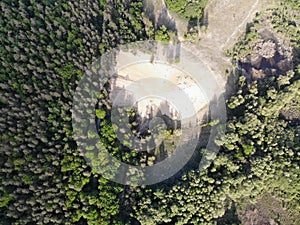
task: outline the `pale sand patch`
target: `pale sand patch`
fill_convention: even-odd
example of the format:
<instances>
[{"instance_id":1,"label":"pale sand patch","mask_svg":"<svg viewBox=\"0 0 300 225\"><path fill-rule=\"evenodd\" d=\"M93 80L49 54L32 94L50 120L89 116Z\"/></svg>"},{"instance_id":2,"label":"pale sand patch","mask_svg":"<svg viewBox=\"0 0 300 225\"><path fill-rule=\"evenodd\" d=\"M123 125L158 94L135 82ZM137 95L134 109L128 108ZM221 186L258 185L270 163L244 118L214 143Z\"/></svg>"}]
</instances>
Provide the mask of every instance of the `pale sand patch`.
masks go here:
<instances>
[{"instance_id":1,"label":"pale sand patch","mask_svg":"<svg viewBox=\"0 0 300 225\"><path fill-rule=\"evenodd\" d=\"M174 45L162 45L157 43L154 45L142 42L121 48L116 55L115 76L111 78L112 89L110 96L114 107L139 105L138 106L140 112L144 117L152 106L157 107L163 105L167 102L171 110L179 113L178 117L184 127L189 127L202 124L206 120L210 103L217 101L224 91L224 82L203 63L199 58L184 45L180 44Z\"/></svg>"},{"instance_id":2,"label":"pale sand patch","mask_svg":"<svg viewBox=\"0 0 300 225\"><path fill-rule=\"evenodd\" d=\"M194 113L202 109L209 102L202 90L197 84L195 80L188 74L172 65L161 63L139 62L130 65L118 71L118 76L114 84L119 88L123 88L133 94L134 100L138 103L138 107L142 115L145 116L147 107L152 106L158 107L165 101L169 102L177 111L181 112L182 119L188 118L194 116ZM194 110L187 108L187 99L193 104Z\"/></svg>"}]
</instances>

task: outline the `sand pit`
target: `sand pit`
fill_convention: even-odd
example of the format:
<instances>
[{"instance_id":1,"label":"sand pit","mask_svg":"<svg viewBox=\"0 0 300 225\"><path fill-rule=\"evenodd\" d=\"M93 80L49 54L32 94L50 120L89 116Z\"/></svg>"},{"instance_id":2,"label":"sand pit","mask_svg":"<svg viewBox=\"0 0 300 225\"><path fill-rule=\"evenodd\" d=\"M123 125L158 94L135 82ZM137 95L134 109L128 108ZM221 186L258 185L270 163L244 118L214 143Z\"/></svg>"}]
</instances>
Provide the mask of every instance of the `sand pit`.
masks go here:
<instances>
[{"instance_id":1,"label":"sand pit","mask_svg":"<svg viewBox=\"0 0 300 225\"><path fill-rule=\"evenodd\" d=\"M200 170L208 165L213 156L218 150L218 146L214 143L214 139L223 128L217 129L226 122L226 109L225 101L222 97L223 90L214 74L200 59L182 45L162 45L154 41L148 41L120 47L101 57L80 81L76 90L73 109L72 122L75 137L80 147L91 146L97 146L100 159L97 163L96 168L102 175L108 175L106 178L122 184L146 185L160 182L172 176L181 169L191 159L201 140L205 140L206 146L206 152L199 165ZM101 140L95 142L98 132L95 122L95 115L92 109L97 103L99 95L105 97L101 103L105 105L109 111L110 121L118 140L131 151L152 153L158 158L155 164L147 166L136 166L121 162L110 154L106 148L102 148ZM145 119L140 117L136 112L135 104L140 106L139 110L141 114L145 113L149 107L159 107L163 111L166 105L166 112L172 111L179 119L174 120L167 115L158 114ZM212 121L219 120L218 126L213 126L209 129L209 133L202 130L203 118L207 118L209 113L209 117ZM90 154L84 156L91 162ZM109 93L110 101L106 98ZM133 101L128 101L128 97ZM169 104L161 104L165 102Z\"/></svg>"},{"instance_id":2,"label":"sand pit","mask_svg":"<svg viewBox=\"0 0 300 225\"><path fill-rule=\"evenodd\" d=\"M179 119L182 121L189 121L197 115L197 121L201 121L203 116L203 109L207 110L207 106L212 99L221 93L210 70L196 57L192 54L184 49L179 45L169 47L158 45L152 52L138 51L120 51L117 56L117 64L116 69L117 75L111 80L112 90L111 99L116 102L114 99L119 99L117 104L126 104L121 101L125 101L122 95L130 95L131 101L129 105L137 105L140 115L146 117L150 108L159 109L167 115L168 110L174 112L173 119ZM170 107L165 109L162 107L166 101Z\"/></svg>"},{"instance_id":3,"label":"sand pit","mask_svg":"<svg viewBox=\"0 0 300 225\"><path fill-rule=\"evenodd\" d=\"M138 62L130 65L118 71L118 76L115 81L115 86L124 89L132 94L134 101L137 105L140 113L143 117L147 115L147 109L152 106L155 108L159 108L164 102L168 102L177 112L181 112L179 116L183 119L191 117L198 111L202 109L208 102L208 100L203 90L198 86L196 81L188 74L173 65L167 64L160 62L151 63L146 61L147 62ZM187 104L187 100L191 102L191 104ZM166 110L162 109L161 110L166 113ZM193 105L194 109L189 108Z\"/></svg>"}]
</instances>

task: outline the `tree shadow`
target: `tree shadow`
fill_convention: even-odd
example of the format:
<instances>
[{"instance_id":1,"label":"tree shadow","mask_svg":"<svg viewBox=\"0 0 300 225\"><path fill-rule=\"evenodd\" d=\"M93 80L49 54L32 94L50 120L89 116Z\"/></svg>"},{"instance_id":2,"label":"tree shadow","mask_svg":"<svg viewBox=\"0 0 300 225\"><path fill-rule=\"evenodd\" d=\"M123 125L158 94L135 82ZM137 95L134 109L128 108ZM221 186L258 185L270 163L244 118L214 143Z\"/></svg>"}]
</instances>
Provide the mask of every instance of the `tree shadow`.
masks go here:
<instances>
[{"instance_id":1,"label":"tree shadow","mask_svg":"<svg viewBox=\"0 0 300 225\"><path fill-rule=\"evenodd\" d=\"M154 26L156 22L155 19L155 13L154 15L155 10L154 8L153 1L148 0L144 0L146 1L143 1L143 7L145 16L151 21Z\"/></svg>"},{"instance_id":2,"label":"tree shadow","mask_svg":"<svg viewBox=\"0 0 300 225\"><path fill-rule=\"evenodd\" d=\"M177 34L176 22L175 21L173 18L171 18L168 12L168 10L167 8L163 8L163 9L160 13L158 18L156 26L158 27L156 28L162 27L160 26L164 26L168 29L167 30L175 32Z\"/></svg>"},{"instance_id":3,"label":"tree shadow","mask_svg":"<svg viewBox=\"0 0 300 225\"><path fill-rule=\"evenodd\" d=\"M236 207L234 202L233 201L229 203L227 207L226 205L226 210L224 215L216 220L217 224L218 225L228 225L237 224L235 225L241 224L241 222L238 216Z\"/></svg>"},{"instance_id":4,"label":"tree shadow","mask_svg":"<svg viewBox=\"0 0 300 225\"><path fill-rule=\"evenodd\" d=\"M190 18L188 22L188 26L187 29L188 31L197 26L199 22L199 19L197 18Z\"/></svg>"},{"instance_id":5,"label":"tree shadow","mask_svg":"<svg viewBox=\"0 0 300 225\"><path fill-rule=\"evenodd\" d=\"M195 27L199 27L197 26L201 27L204 26L202 27L208 28L209 23L208 12L204 9L202 9L201 15L203 15L199 18L197 17L193 17L188 20L188 25L187 29L188 31L194 28Z\"/></svg>"},{"instance_id":6,"label":"tree shadow","mask_svg":"<svg viewBox=\"0 0 300 225\"><path fill-rule=\"evenodd\" d=\"M143 0L144 13L146 17L150 20L155 28L155 29L159 29L160 27L165 26L169 32L170 31L171 31L177 34L176 21L169 15L168 10L166 7L162 8L162 9L159 13L159 14L156 21L155 10L155 6L153 5L153 1L145 0L144 2Z\"/></svg>"},{"instance_id":7,"label":"tree shadow","mask_svg":"<svg viewBox=\"0 0 300 225\"><path fill-rule=\"evenodd\" d=\"M208 11L203 9L202 15L203 15L200 21L202 26L205 26L203 27L208 28L209 24L209 19L208 15L209 15Z\"/></svg>"}]
</instances>

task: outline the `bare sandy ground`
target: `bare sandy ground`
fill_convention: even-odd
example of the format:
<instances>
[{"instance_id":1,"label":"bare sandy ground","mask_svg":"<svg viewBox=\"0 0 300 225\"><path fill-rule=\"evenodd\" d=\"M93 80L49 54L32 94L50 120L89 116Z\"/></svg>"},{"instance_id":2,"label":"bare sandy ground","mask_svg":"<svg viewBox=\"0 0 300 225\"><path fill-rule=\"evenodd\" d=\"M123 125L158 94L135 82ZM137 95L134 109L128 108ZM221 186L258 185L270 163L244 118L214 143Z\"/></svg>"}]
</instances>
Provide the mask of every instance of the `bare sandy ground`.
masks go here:
<instances>
[{"instance_id":1,"label":"bare sandy ground","mask_svg":"<svg viewBox=\"0 0 300 225\"><path fill-rule=\"evenodd\" d=\"M206 46L210 46L210 48L218 48L222 51L231 48L241 34L245 32L247 23L250 23L254 18L257 12L263 11L269 6L274 3L269 0L210 0L207 7L205 11L208 17L208 28L206 34L200 42L201 45Z\"/></svg>"},{"instance_id":2,"label":"bare sandy ground","mask_svg":"<svg viewBox=\"0 0 300 225\"><path fill-rule=\"evenodd\" d=\"M262 11L273 2L269 0L210 0L205 10L208 22L207 30L201 34L201 40L194 44L185 41L183 36L187 29L187 22L179 16L171 12L171 16L175 19L178 32L179 39L184 47L188 49L200 58L210 69L214 74L216 76L220 86L225 86L224 81L225 71L231 69L231 64L230 59L225 56L225 51L231 48L243 32L245 32L247 24L252 21L256 13ZM162 0L154 0L154 2L159 1L164 1Z\"/></svg>"},{"instance_id":3,"label":"bare sandy ground","mask_svg":"<svg viewBox=\"0 0 300 225\"><path fill-rule=\"evenodd\" d=\"M119 65L118 74L115 85L120 88L124 88L128 91L134 94L134 99L140 110L142 115L146 114L146 110L149 105L160 105L164 100L173 101L175 108L179 106L183 118L191 117L191 113L200 111L206 106L213 97L224 92L226 84L225 70L230 70L231 66L230 60L225 56L224 51L232 46L241 33L245 31L247 23L251 21L257 12L264 9L265 0L210 0L205 12L208 18L208 25L206 33L202 34L202 38L199 42L194 44L183 41L183 35L186 30L187 23L177 15L167 12L172 21L176 20L176 27L181 43L181 47L198 59L191 63L188 55L180 54L180 69L175 65L168 64L163 60L159 61L161 56L157 53L154 61L150 60L152 56L141 53L134 56L129 53L121 52L117 61ZM159 14L162 12L166 13L166 3L162 0L153 0L154 6L154 15L157 20ZM188 109L191 106L186 103L188 101L192 103L194 110Z\"/></svg>"},{"instance_id":4,"label":"bare sandy ground","mask_svg":"<svg viewBox=\"0 0 300 225\"><path fill-rule=\"evenodd\" d=\"M163 63L157 62L152 63L148 61L132 64L122 69L118 73L119 76L115 83L119 87L124 87L134 95L136 100L138 103L138 108L141 109L140 113L145 116L146 111L145 110L147 105L156 105L158 108L164 100L172 102L175 108L180 111L183 111L182 117L185 118L191 117L192 110L187 109L185 110L179 110L188 106L185 101L190 100L194 106L196 111L200 110L209 102L202 90L192 78L190 75L179 69L174 66Z\"/></svg>"},{"instance_id":5,"label":"bare sandy ground","mask_svg":"<svg viewBox=\"0 0 300 225\"><path fill-rule=\"evenodd\" d=\"M117 58L117 64L116 69L118 74L112 82L116 90L126 90L130 95L134 102L128 102L129 105L137 104L141 114L145 116L150 105L158 107L165 101L172 105L179 114L180 119L187 121L198 114L197 120L201 121L203 116L203 110L216 95L221 93L220 88L217 84L216 80L211 72L200 59L182 46L174 46L158 45L155 50L149 53L143 49L136 51L119 51ZM180 61L176 62L174 61L170 62L169 57L170 49L173 51L180 50ZM112 99L118 99L117 94L113 94Z\"/></svg>"}]
</instances>

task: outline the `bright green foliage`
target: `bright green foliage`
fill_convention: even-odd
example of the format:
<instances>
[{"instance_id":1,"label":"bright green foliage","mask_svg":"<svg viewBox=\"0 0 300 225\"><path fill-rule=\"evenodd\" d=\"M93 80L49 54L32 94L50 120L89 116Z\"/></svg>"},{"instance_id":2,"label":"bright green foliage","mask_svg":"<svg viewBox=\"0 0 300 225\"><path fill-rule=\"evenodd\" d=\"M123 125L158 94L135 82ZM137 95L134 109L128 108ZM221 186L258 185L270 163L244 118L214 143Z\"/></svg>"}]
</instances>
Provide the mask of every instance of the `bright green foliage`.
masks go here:
<instances>
[{"instance_id":1,"label":"bright green foliage","mask_svg":"<svg viewBox=\"0 0 300 225\"><path fill-rule=\"evenodd\" d=\"M100 119L104 119L106 115L105 111L102 109L96 109L96 116Z\"/></svg>"},{"instance_id":2,"label":"bright green foliage","mask_svg":"<svg viewBox=\"0 0 300 225\"><path fill-rule=\"evenodd\" d=\"M191 0L187 1L181 0L168 0L166 1L170 10L178 13L182 15L188 19L192 19L195 18L200 19L203 15L203 11L207 3L207 0Z\"/></svg>"},{"instance_id":3,"label":"bright green foliage","mask_svg":"<svg viewBox=\"0 0 300 225\"><path fill-rule=\"evenodd\" d=\"M167 28L163 25L161 28L156 31L155 35L155 39L156 41L160 41L164 43L168 43L170 39L170 37L168 33Z\"/></svg>"}]
</instances>

